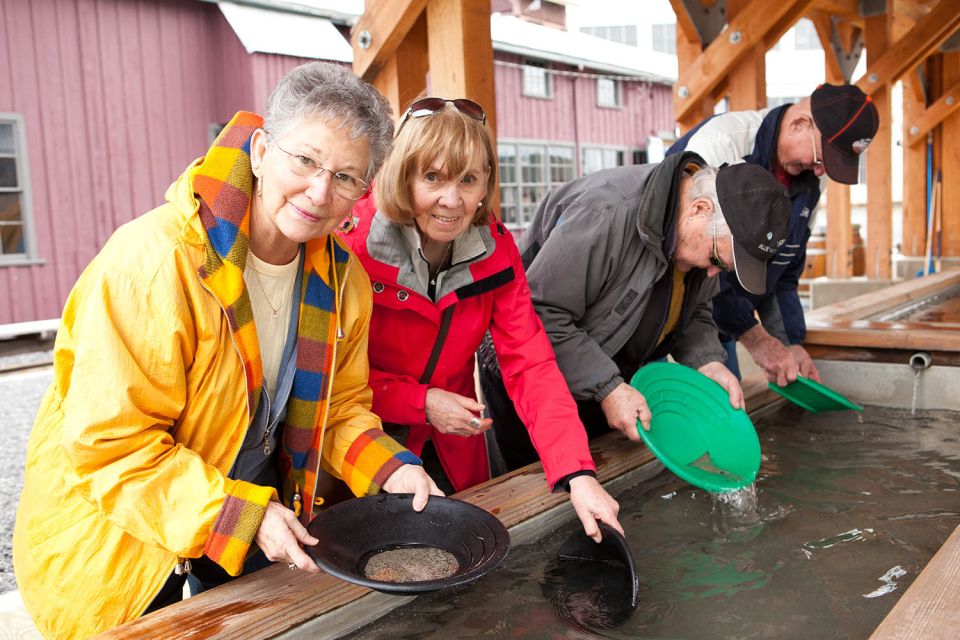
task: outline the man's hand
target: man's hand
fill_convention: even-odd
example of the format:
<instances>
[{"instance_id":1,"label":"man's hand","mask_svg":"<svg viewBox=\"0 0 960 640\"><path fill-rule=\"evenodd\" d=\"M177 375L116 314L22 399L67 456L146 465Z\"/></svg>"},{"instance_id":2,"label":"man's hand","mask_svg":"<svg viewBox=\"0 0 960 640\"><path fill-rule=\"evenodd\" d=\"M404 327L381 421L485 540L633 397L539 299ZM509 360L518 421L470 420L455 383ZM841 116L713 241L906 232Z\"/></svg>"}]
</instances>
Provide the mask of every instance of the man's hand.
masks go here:
<instances>
[{"instance_id":1,"label":"man's hand","mask_svg":"<svg viewBox=\"0 0 960 640\"><path fill-rule=\"evenodd\" d=\"M442 433L467 437L482 433L490 428L492 424L492 420L488 418L480 418L479 414L485 406L470 398L438 388L430 388L427 392L425 402L425 413L429 424Z\"/></svg>"},{"instance_id":2,"label":"man's hand","mask_svg":"<svg viewBox=\"0 0 960 640\"><path fill-rule=\"evenodd\" d=\"M607 524L621 533L625 533L617 518L619 504L605 491L596 478L584 475L576 477L570 480L570 500L583 526L585 534L599 544L602 538L597 522L599 520Z\"/></svg>"},{"instance_id":3,"label":"man's hand","mask_svg":"<svg viewBox=\"0 0 960 640\"><path fill-rule=\"evenodd\" d=\"M429 495L445 496L421 465L404 464L392 473L383 484L383 490L389 493L410 493L414 494L412 507L415 511L419 512L423 510L427 504Z\"/></svg>"},{"instance_id":4,"label":"man's hand","mask_svg":"<svg viewBox=\"0 0 960 640\"><path fill-rule=\"evenodd\" d=\"M743 391L741 386L735 375L724 365L718 362L709 362L698 369L699 372L716 382L728 392L731 406L735 409L740 409L745 407Z\"/></svg>"},{"instance_id":5,"label":"man's hand","mask_svg":"<svg viewBox=\"0 0 960 640\"><path fill-rule=\"evenodd\" d=\"M768 380L782 387L796 380L799 370L796 360L782 343L768 333L758 324L740 336L739 340L744 344L753 359L764 371Z\"/></svg>"},{"instance_id":6,"label":"man's hand","mask_svg":"<svg viewBox=\"0 0 960 640\"><path fill-rule=\"evenodd\" d=\"M319 573L320 571L314 560L301 548L302 543L311 546L316 545L319 541L308 533L305 527L301 524L292 510L288 509L278 502L270 501L267 505L265 513L255 537L255 542L270 561L294 564L300 569L312 573Z\"/></svg>"},{"instance_id":7,"label":"man's hand","mask_svg":"<svg viewBox=\"0 0 960 640\"><path fill-rule=\"evenodd\" d=\"M819 373L811 358L804 348L800 345L789 345L788 350L793 357L798 366L799 374L803 376L822 383Z\"/></svg>"},{"instance_id":8,"label":"man's hand","mask_svg":"<svg viewBox=\"0 0 960 640\"><path fill-rule=\"evenodd\" d=\"M639 419L645 431L650 429L651 413L642 394L627 383L622 383L601 401L600 405L609 426L622 432L629 439L636 442L641 441L636 425Z\"/></svg>"}]
</instances>

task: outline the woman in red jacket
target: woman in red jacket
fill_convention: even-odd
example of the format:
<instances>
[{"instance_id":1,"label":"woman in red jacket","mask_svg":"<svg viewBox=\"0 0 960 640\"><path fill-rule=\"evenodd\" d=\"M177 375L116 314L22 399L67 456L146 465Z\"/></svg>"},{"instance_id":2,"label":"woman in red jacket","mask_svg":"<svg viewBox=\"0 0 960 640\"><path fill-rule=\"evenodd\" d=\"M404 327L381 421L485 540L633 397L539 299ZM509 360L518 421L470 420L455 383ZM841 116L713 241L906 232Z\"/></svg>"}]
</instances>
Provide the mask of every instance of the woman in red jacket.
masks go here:
<instances>
[{"instance_id":1,"label":"woman in red jacket","mask_svg":"<svg viewBox=\"0 0 960 640\"><path fill-rule=\"evenodd\" d=\"M373 195L360 200L340 233L360 259L372 281L374 303L369 350L374 412L380 415L388 432L416 453L438 462L431 473L441 487L460 491L490 478L484 434L492 422L482 417L483 406L476 401L474 378L475 352L486 332L491 334L507 388L541 458L547 479L554 491L566 490L587 534L599 541L598 519L622 531L617 519L618 503L600 486L574 401L557 366L552 348L533 307L523 267L511 234L493 218L489 207L496 185L497 157L480 105L465 99L426 98L412 104L401 119L393 148L378 176Z\"/></svg>"}]
</instances>

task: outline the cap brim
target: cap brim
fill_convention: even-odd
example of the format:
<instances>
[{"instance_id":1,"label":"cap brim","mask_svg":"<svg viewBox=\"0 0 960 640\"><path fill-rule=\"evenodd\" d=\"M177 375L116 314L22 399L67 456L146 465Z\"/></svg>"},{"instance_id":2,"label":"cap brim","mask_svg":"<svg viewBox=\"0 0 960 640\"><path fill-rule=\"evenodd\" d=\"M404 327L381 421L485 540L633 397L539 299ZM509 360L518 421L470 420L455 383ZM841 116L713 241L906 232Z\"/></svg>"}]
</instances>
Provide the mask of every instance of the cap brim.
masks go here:
<instances>
[{"instance_id":1,"label":"cap brim","mask_svg":"<svg viewBox=\"0 0 960 640\"><path fill-rule=\"evenodd\" d=\"M757 295L764 295L766 288L766 273L767 263L753 256L734 239L733 244L733 256L735 273L741 286L750 293Z\"/></svg>"},{"instance_id":2,"label":"cap brim","mask_svg":"<svg viewBox=\"0 0 960 640\"><path fill-rule=\"evenodd\" d=\"M844 184L852 185L858 183L859 175L859 156L842 153L835 147L828 142L825 137L822 137L822 148L824 169L826 173L832 180Z\"/></svg>"}]
</instances>

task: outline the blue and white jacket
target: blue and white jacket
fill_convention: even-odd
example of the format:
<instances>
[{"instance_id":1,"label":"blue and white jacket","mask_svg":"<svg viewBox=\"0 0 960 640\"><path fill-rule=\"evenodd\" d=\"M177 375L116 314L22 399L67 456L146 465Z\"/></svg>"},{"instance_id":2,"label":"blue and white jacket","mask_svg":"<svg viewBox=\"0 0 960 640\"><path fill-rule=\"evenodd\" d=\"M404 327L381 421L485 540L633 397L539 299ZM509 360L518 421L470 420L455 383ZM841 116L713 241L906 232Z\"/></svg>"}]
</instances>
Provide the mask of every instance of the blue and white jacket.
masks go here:
<instances>
[{"instance_id":1,"label":"blue and white jacket","mask_svg":"<svg viewBox=\"0 0 960 640\"><path fill-rule=\"evenodd\" d=\"M796 288L806 262L806 247L815 218L814 212L821 193L821 181L810 170L793 177L788 192L793 206L787 239L778 252L768 263L765 294L753 295L740 286L733 273L720 274L720 293L713 300L714 318L722 334L736 339L757 324L755 310L766 331L788 345L803 343L806 330L803 311ZM767 110L731 112L717 115L705 120L674 143L668 151L667 156L684 150L695 152L716 168L725 163L734 164L742 160L771 170L775 161L777 136L783 115L789 104Z\"/></svg>"}]
</instances>

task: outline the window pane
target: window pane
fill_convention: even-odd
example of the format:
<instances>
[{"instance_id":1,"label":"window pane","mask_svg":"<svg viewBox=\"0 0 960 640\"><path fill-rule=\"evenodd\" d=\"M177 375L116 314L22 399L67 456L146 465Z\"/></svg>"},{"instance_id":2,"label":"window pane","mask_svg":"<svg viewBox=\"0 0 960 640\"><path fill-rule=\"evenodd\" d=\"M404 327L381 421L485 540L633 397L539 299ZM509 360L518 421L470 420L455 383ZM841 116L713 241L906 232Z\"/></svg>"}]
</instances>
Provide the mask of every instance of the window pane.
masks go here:
<instances>
[{"instance_id":1,"label":"window pane","mask_svg":"<svg viewBox=\"0 0 960 640\"><path fill-rule=\"evenodd\" d=\"M523 93L527 95L543 97L548 97L550 94L549 77L546 69L542 67L530 66L528 65L523 67Z\"/></svg>"},{"instance_id":2,"label":"window pane","mask_svg":"<svg viewBox=\"0 0 960 640\"><path fill-rule=\"evenodd\" d=\"M583 148L583 174L585 175L601 169L603 168L603 161L602 152L600 149L592 148Z\"/></svg>"},{"instance_id":3,"label":"window pane","mask_svg":"<svg viewBox=\"0 0 960 640\"><path fill-rule=\"evenodd\" d=\"M13 136L13 124L0 123L0 153L7 153L11 154L15 152Z\"/></svg>"},{"instance_id":4,"label":"window pane","mask_svg":"<svg viewBox=\"0 0 960 640\"><path fill-rule=\"evenodd\" d=\"M512 183L516 182L516 148L512 145L498 145L498 160L500 167L500 179L501 183Z\"/></svg>"},{"instance_id":5,"label":"window pane","mask_svg":"<svg viewBox=\"0 0 960 640\"><path fill-rule=\"evenodd\" d=\"M11 222L22 222L20 204L20 198L19 194L11 193L0 193L0 223Z\"/></svg>"},{"instance_id":6,"label":"window pane","mask_svg":"<svg viewBox=\"0 0 960 640\"><path fill-rule=\"evenodd\" d=\"M597 78L598 106L614 107L619 106L618 91L618 87L615 80L608 78Z\"/></svg>"},{"instance_id":7,"label":"window pane","mask_svg":"<svg viewBox=\"0 0 960 640\"><path fill-rule=\"evenodd\" d=\"M506 187L501 189L501 205L505 207L517 204L517 187Z\"/></svg>"},{"instance_id":8,"label":"window pane","mask_svg":"<svg viewBox=\"0 0 960 640\"><path fill-rule=\"evenodd\" d=\"M15 254L21 254L25 253L22 225L4 225L0 227L0 254L6 255Z\"/></svg>"},{"instance_id":9,"label":"window pane","mask_svg":"<svg viewBox=\"0 0 960 640\"><path fill-rule=\"evenodd\" d=\"M554 185L572 180L574 176L574 167L573 148L567 147L552 147L549 149L550 157L550 184Z\"/></svg>"},{"instance_id":10,"label":"window pane","mask_svg":"<svg viewBox=\"0 0 960 640\"><path fill-rule=\"evenodd\" d=\"M524 205L533 205L534 209L538 205L545 195L546 190L544 186L540 185L534 186L524 186L522 189L522 201Z\"/></svg>"},{"instance_id":11,"label":"window pane","mask_svg":"<svg viewBox=\"0 0 960 640\"><path fill-rule=\"evenodd\" d=\"M18 183L16 167L16 158L12 157L0 157L0 187L17 187Z\"/></svg>"}]
</instances>

